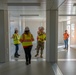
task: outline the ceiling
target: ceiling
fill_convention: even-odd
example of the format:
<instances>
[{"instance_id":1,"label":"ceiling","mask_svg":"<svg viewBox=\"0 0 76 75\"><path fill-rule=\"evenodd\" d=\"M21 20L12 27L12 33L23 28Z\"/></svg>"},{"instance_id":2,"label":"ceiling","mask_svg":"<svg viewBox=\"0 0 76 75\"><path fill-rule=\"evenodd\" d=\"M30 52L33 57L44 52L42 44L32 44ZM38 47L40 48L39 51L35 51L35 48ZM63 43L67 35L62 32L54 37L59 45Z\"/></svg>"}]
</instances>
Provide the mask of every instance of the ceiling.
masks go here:
<instances>
[{"instance_id":1,"label":"ceiling","mask_svg":"<svg viewBox=\"0 0 76 75\"><path fill-rule=\"evenodd\" d=\"M64 21L68 20L75 21L76 17L76 5L75 7L76 0L65 0L65 2L60 6L58 10L59 10L59 21Z\"/></svg>"},{"instance_id":2,"label":"ceiling","mask_svg":"<svg viewBox=\"0 0 76 75\"><path fill-rule=\"evenodd\" d=\"M41 18L39 19L43 18L46 18L46 0L8 0L8 12L10 17L18 17L31 18Z\"/></svg>"},{"instance_id":3,"label":"ceiling","mask_svg":"<svg viewBox=\"0 0 76 75\"><path fill-rule=\"evenodd\" d=\"M8 6L9 4L8 8L9 16L12 17L18 17L33 18L46 18L46 0L8 0ZM75 20L76 16L75 13L76 15L76 6L74 6L75 4L73 3L76 3L76 0L64 0L63 3L61 3L58 9L59 19L59 21L64 21L68 20L72 19L70 20ZM52 0L48 0L51 1L52 3ZM60 1L62 0L58 0Z\"/></svg>"}]
</instances>

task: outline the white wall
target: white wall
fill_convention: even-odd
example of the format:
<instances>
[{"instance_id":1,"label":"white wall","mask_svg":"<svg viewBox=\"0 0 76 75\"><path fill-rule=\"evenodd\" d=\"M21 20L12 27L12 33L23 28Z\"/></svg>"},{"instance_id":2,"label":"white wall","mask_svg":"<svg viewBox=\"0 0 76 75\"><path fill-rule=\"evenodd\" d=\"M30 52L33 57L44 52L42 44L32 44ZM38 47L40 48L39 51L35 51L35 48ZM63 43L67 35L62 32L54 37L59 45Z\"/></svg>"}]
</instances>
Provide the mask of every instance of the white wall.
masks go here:
<instances>
[{"instance_id":1,"label":"white wall","mask_svg":"<svg viewBox=\"0 0 76 75\"><path fill-rule=\"evenodd\" d=\"M58 44L62 44L63 42L63 22L60 22L58 25Z\"/></svg>"},{"instance_id":2,"label":"white wall","mask_svg":"<svg viewBox=\"0 0 76 75\"><path fill-rule=\"evenodd\" d=\"M71 31L70 36L70 43L71 45L75 45L76 47L76 22L72 22L71 25L71 29L70 33Z\"/></svg>"}]
</instances>

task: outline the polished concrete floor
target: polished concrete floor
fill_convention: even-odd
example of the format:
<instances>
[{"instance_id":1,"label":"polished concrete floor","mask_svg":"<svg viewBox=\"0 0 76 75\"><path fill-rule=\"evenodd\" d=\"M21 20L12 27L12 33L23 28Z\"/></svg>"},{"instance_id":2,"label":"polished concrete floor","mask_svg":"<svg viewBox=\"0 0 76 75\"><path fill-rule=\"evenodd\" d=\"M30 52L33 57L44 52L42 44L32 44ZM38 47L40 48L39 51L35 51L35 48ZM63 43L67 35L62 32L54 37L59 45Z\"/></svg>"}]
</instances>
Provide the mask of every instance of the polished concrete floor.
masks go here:
<instances>
[{"instance_id":1,"label":"polished concrete floor","mask_svg":"<svg viewBox=\"0 0 76 75\"><path fill-rule=\"evenodd\" d=\"M20 57L17 59L21 60L25 60L25 56L24 51L22 45L19 46L19 51ZM40 58L40 53L39 51L39 56L37 57L35 57L36 52L35 47L36 49L36 43L34 43L32 49L31 53L32 57L32 59L36 59ZM14 57L15 47L12 43L10 50L11 61L12 60L16 59ZM43 51L43 59L46 59L46 41L44 47L45 45L45 47Z\"/></svg>"},{"instance_id":2,"label":"polished concrete floor","mask_svg":"<svg viewBox=\"0 0 76 75\"><path fill-rule=\"evenodd\" d=\"M15 62L17 61L13 62L6 63L2 65L0 65L0 75L54 75L54 73L52 69L52 67L50 63L48 63L41 61L33 61L30 65L26 66L25 63L26 62Z\"/></svg>"},{"instance_id":3,"label":"polished concrete floor","mask_svg":"<svg viewBox=\"0 0 76 75\"><path fill-rule=\"evenodd\" d=\"M58 65L63 75L76 75L76 61L58 61Z\"/></svg>"},{"instance_id":4,"label":"polished concrete floor","mask_svg":"<svg viewBox=\"0 0 76 75\"><path fill-rule=\"evenodd\" d=\"M68 50L64 49L62 48L64 47L60 48L59 52L58 53L58 65L63 75L76 75L76 48L74 47L69 48ZM60 52L60 50L61 50L61 51Z\"/></svg>"},{"instance_id":5,"label":"polished concrete floor","mask_svg":"<svg viewBox=\"0 0 76 75\"><path fill-rule=\"evenodd\" d=\"M76 48L72 48L74 47L68 49L68 50L61 48L59 48L58 57L58 59L64 59L62 60L68 59L68 60L72 59L76 59Z\"/></svg>"},{"instance_id":6,"label":"polished concrete floor","mask_svg":"<svg viewBox=\"0 0 76 75\"><path fill-rule=\"evenodd\" d=\"M36 45L34 45L34 47L32 49L32 56L33 54L32 59L36 59L36 61L32 61L32 64L28 66L26 66L24 61L19 61L17 60L26 59L24 58L24 54L23 50L20 50L19 53L21 54L20 58L16 59L16 61L8 63L1 65L0 66L0 75L14 75L12 74L17 75L54 75L54 73L52 72L54 72L52 67L50 66L53 66L49 63L47 63L44 61L42 60L45 59L46 49L45 51L46 47L44 50L44 58L42 59L41 60L38 56L38 59L34 57L36 50L35 49ZM58 49L58 63L57 63L62 73L62 75L76 75L76 48L72 47L67 50L62 48L64 48L64 46L60 46ZM12 56L13 61L14 59L14 57Z\"/></svg>"}]
</instances>

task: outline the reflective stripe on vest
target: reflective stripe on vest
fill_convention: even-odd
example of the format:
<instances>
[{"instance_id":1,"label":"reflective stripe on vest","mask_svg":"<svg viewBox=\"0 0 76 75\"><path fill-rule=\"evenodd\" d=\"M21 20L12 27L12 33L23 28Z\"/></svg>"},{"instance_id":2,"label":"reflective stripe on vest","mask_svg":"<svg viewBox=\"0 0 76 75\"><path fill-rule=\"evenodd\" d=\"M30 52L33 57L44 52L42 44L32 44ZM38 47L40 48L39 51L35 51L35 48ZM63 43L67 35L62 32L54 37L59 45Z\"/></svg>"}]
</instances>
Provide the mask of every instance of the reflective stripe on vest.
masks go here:
<instances>
[{"instance_id":1,"label":"reflective stripe on vest","mask_svg":"<svg viewBox=\"0 0 76 75\"><path fill-rule=\"evenodd\" d=\"M22 45L24 46L28 46L32 45L32 34L29 33L28 35L25 34L21 35L23 36L23 40ZM26 40L31 40L27 42L26 41Z\"/></svg>"},{"instance_id":2,"label":"reflective stripe on vest","mask_svg":"<svg viewBox=\"0 0 76 75\"><path fill-rule=\"evenodd\" d=\"M44 34L38 36L38 41L44 42L44 41L46 37L46 35Z\"/></svg>"}]
</instances>

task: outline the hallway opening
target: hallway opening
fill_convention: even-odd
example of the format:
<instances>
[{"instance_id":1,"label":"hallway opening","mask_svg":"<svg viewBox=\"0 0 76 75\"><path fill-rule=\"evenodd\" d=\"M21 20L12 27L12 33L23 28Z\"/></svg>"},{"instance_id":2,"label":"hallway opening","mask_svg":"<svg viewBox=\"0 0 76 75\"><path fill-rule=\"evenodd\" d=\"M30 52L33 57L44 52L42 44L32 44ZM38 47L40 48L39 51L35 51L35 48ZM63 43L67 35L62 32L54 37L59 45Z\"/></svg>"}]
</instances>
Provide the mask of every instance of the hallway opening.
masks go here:
<instances>
[{"instance_id":1,"label":"hallway opening","mask_svg":"<svg viewBox=\"0 0 76 75\"><path fill-rule=\"evenodd\" d=\"M15 47L13 43L13 39L11 39L12 35L14 34L14 30L17 28L19 32L20 35L22 35L26 26L28 26L30 28L30 32L33 34L34 38L35 41L33 42L32 55L32 60L40 59L40 58L40 52L38 57L35 57L36 53L36 50L35 49L37 45L37 35L38 27L43 26L44 28L44 32L46 32L46 11L42 9L43 10L39 10L42 8L37 8L40 6L36 6L34 7L35 9L32 8L30 9L31 6L28 7L24 6L14 6L16 7L12 6L8 6L8 10L9 24L9 41L10 39L9 44L9 60L11 61L15 61L16 59L14 57ZM24 51L21 43L19 46L19 51L20 57L16 60L21 61L25 61L25 58ZM43 54L43 58L41 58L43 60L47 59L46 58L46 42L45 40ZM42 14L43 13L45 14Z\"/></svg>"},{"instance_id":2,"label":"hallway opening","mask_svg":"<svg viewBox=\"0 0 76 75\"><path fill-rule=\"evenodd\" d=\"M70 16L67 16L67 15L66 16L59 16L59 18L63 18L64 20L60 22L60 21L58 27L59 29L58 29L58 44L60 45L58 46L58 59L60 61L64 60L64 61L67 61L67 60L76 60L76 22L75 21L76 16L70 15ZM69 34L69 38L68 38L68 49L67 50L66 49L64 49L64 40L63 40L63 34L65 32L66 29L68 31L68 34ZM68 17L69 17L69 18ZM64 18L65 18L65 19ZM68 19L67 18L68 18Z\"/></svg>"}]
</instances>

